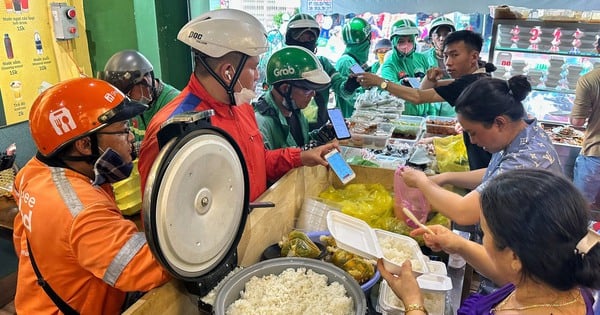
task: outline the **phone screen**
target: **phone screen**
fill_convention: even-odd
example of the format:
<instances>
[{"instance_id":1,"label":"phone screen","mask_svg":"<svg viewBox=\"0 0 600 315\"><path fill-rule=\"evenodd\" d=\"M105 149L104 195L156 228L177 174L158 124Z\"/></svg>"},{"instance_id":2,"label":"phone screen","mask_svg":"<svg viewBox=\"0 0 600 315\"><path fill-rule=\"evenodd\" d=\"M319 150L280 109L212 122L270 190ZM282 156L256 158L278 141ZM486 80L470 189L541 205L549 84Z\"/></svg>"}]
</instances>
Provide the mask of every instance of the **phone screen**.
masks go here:
<instances>
[{"instance_id":1,"label":"phone screen","mask_svg":"<svg viewBox=\"0 0 600 315\"><path fill-rule=\"evenodd\" d=\"M420 79L418 78L410 77L406 79L408 80L408 81L411 86L412 87L417 89L420 88Z\"/></svg>"},{"instance_id":2,"label":"phone screen","mask_svg":"<svg viewBox=\"0 0 600 315\"><path fill-rule=\"evenodd\" d=\"M331 108L333 109L328 109L328 113L330 120L332 124L338 140L342 140L351 138L350 132L347 126L342 113L339 108Z\"/></svg>"},{"instance_id":3,"label":"phone screen","mask_svg":"<svg viewBox=\"0 0 600 315\"><path fill-rule=\"evenodd\" d=\"M333 150L325 156L331 168L338 177L343 184L345 184L354 179L356 175L352 169L348 164L343 158L341 154L338 150Z\"/></svg>"},{"instance_id":4,"label":"phone screen","mask_svg":"<svg viewBox=\"0 0 600 315\"><path fill-rule=\"evenodd\" d=\"M351 66L350 71L355 74L357 74L364 73L364 69L359 65L357 64L355 64Z\"/></svg>"}]
</instances>

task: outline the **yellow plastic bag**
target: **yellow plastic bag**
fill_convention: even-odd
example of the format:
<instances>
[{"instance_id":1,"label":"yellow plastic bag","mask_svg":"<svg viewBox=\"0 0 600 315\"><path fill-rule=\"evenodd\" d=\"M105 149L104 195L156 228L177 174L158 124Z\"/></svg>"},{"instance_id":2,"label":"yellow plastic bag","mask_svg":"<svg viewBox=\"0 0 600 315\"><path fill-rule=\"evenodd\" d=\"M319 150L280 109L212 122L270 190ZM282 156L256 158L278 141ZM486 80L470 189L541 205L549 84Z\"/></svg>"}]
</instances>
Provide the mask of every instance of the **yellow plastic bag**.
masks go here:
<instances>
[{"instance_id":1,"label":"yellow plastic bag","mask_svg":"<svg viewBox=\"0 0 600 315\"><path fill-rule=\"evenodd\" d=\"M468 159L463 139L463 134L451 136L436 138L433 141L436 157L438 169L440 173L449 172L454 172L469 171L469 166Z\"/></svg>"}]
</instances>

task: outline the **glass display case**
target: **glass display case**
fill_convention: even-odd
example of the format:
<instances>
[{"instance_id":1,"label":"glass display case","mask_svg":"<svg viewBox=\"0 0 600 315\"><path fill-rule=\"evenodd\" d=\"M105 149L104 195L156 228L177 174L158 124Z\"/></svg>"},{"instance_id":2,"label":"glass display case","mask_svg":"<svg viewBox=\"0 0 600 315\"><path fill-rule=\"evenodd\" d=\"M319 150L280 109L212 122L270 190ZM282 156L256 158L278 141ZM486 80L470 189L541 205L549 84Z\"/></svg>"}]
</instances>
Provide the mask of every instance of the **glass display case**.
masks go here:
<instances>
[{"instance_id":1,"label":"glass display case","mask_svg":"<svg viewBox=\"0 0 600 315\"><path fill-rule=\"evenodd\" d=\"M568 123L573 103L576 84L579 77L596 67L600 67L600 55L596 50L596 42L600 32L600 24L573 22L564 22L537 20L511 20L495 19L493 25L489 61L495 64L498 69L493 76L507 79L514 75L521 74L527 75L532 86L533 90L524 103L529 114L541 120L562 123Z\"/></svg>"}]
</instances>

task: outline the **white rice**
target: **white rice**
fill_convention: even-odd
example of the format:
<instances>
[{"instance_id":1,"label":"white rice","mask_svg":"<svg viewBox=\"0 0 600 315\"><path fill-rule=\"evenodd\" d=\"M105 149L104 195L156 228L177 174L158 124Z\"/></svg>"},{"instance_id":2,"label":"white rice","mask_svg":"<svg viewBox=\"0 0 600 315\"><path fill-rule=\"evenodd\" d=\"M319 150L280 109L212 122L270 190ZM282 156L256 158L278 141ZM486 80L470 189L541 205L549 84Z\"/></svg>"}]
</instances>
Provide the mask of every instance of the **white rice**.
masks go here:
<instances>
[{"instance_id":1,"label":"white rice","mask_svg":"<svg viewBox=\"0 0 600 315\"><path fill-rule=\"evenodd\" d=\"M400 266L407 260L410 260L412 265L413 270L423 270L422 262L415 257L414 251L410 245L406 243L399 239L391 237L379 237L379 244L382 250L384 256L390 261Z\"/></svg>"},{"instance_id":2,"label":"white rice","mask_svg":"<svg viewBox=\"0 0 600 315\"><path fill-rule=\"evenodd\" d=\"M289 267L279 275L268 275L261 277L253 277L245 284L245 290L240 293L242 297L227 307L226 314L233 315L243 314L288 315L316 314L345 315L354 313L353 299L347 295L345 287L337 282L327 283L328 279L326 275L319 274L310 269L302 268L294 269Z\"/></svg>"}]
</instances>

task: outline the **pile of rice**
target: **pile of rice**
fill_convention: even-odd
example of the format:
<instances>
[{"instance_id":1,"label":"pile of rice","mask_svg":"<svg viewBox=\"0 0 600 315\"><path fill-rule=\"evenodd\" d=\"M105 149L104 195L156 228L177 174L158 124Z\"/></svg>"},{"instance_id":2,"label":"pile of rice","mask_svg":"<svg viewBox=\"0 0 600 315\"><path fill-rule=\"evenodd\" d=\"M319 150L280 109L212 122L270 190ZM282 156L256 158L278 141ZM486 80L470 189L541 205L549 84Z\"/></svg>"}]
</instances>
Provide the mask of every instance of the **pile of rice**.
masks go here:
<instances>
[{"instance_id":1,"label":"pile of rice","mask_svg":"<svg viewBox=\"0 0 600 315\"><path fill-rule=\"evenodd\" d=\"M379 237L378 241L381 249L385 258L394 263L398 265L402 265L408 258L411 262L413 270L423 270L423 266L421 261L416 258L413 248L409 244L404 242L400 239L395 238L391 237Z\"/></svg>"},{"instance_id":2,"label":"pile of rice","mask_svg":"<svg viewBox=\"0 0 600 315\"><path fill-rule=\"evenodd\" d=\"M345 315L354 313L353 299L346 295L346 288L338 282L327 283L328 279L326 275L319 274L310 269L302 268L294 269L289 267L279 275L268 275L261 277L253 277L245 284L245 290L241 292L241 298L237 300L228 307L226 313L230 315L245 314L286 314L318 314Z\"/></svg>"}]
</instances>

